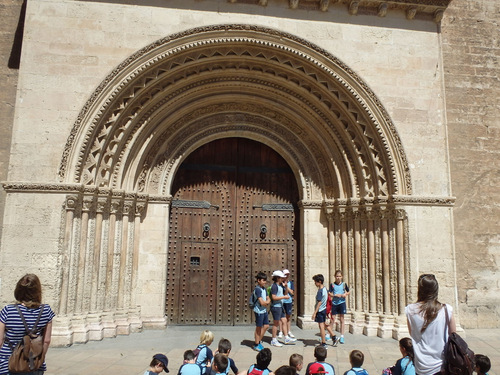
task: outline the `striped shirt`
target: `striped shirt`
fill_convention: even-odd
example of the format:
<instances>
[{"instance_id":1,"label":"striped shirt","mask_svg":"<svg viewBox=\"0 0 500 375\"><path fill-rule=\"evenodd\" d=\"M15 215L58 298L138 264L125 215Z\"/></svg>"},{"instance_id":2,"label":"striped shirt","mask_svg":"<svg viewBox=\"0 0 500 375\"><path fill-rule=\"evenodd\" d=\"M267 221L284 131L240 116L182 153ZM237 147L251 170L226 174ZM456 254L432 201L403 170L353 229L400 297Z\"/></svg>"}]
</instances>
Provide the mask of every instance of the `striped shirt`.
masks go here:
<instances>
[{"instance_id":1,"label":"striped shirt","mask_svg":"<svg viewBox=\"0 0 500 375\"><path fill-rule=\"evenodd\" d=\"M4 375L8 374L8 361L12 352L11 345L13 349L22 339L26 333L24 325L15 305L6 305L0 312L0 322L5 323L5 337L4 342L0 350L0 375ZM40 311L40 307L36 308L28 308L22 305L18 305L28 325L29 329L32 329ZM44 309L37 326L37 333L40 333L46 326L50 322L51 322L55 315L50 306L45 304L43 305ZM42 371L46 371L46 363L38 370Z\"/></svg>"}]
</instances>

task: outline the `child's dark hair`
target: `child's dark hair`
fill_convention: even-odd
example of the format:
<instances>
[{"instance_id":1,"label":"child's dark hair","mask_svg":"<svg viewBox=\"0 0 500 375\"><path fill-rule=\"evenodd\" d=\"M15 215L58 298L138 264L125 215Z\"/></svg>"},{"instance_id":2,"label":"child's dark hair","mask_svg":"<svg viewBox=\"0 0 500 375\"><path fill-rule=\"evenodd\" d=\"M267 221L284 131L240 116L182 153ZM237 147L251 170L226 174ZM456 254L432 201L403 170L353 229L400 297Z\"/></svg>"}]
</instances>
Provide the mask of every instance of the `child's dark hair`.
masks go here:
<instances>
[{"instance_id":1,"label":"child's dark hair","mask_svg":"<svg viewBox=\"0 0 500 375\"><path fill-rule=\"evenodd\" d=\"M291 355L289 359L289 365L295 368L297 368L298 365L303 364L303 356L300 354L295 353Z\"/></svg>"},{"instance_id":2,"label":"child's dark hair","mask_svg":"<svg viewBox=\"0 0 500 375\"><path fill-rule=\"evenodd\" d=\"M257 354L256 359L256 367L261 370L267 369L272 359L272 353L270 349L268 348L264 348Z\"/></svg>"},{"instance_id":3,"label":"child's dark hair","mask_svg":"<svg viewBox=\"0 0 500 375\"><path fill-rule=\"evenodd\" d=\"M224 354L228 354L232 348L231 342L227 339L223 338L221 338L218 344L218 352Z\"/></svg>"},{"instance_id":4,"label":"child's dark hair","mask_svg":"<svg viewBox=\"0 0 500 375\"><path fill-rule=\"evenodd\" d=\"M352 350L349 356L350 364L351 362L352 367L360 367L363 365L364 359L364 354L359 350Z\"/></svg>"},{"instance_id":5,"label":"child's dark hair","mask_svg":"<svg viewBox=\"0 0 500 375\"><path fill-rule=\"evenodd\" d=\"M183 355L184 362L185 361L190 361L194 359L195 359L195 355L193 350L186 350Z\"/></svg>"},{"instance_id":6,"label":"child's dark hair","mask_svg":"<svg viewBox=\"0 0 500 375\"><path fill-rule=\"evenodd\" d=\"M214 365L218 373L225 373L226 370L228 365L228 357L221 353L219 353L214 356Z\"/></svg>"},{"instance_id":7,"label":"child's dark hair","mask_svg":"<svg viewBox=\"0 0 500 375\"><path fill-rule=\"evenodd\" d=\"M414 355L413 344L411 338L405 337L406 338L402 338L399 342L400 348L401 346L404 350L405 348L406 353L413 363L414 359Z\"/></svg>"},{"instance_id":8,"label":"child's dark hair","mask_svg":"<svg viewBox=\"0 0 500 375\"><path fill-rule=\"evenodd\" d=\"M321 282L319 283L324 284L324 276L321 274L316 274L318 275L314 275L312 279L316 282Z\"/></svg>"},{"instance_id":9,"label":"child's dark hair","mask_svg":"<svg viewBox=\"0 0 500 375\"><path fill-rule=\"evenodd\" d=\"M326 359L327 355L327 349L321 345L319 345L315 347L314 352L314 356L317 360L318 361L322 362Z\"/></svg>"},{"instance_id":10,"label":"child's dark hair","mask_svg":"<svg viewBox=\"0 0 500 375\"><path fill-rule=\"evenodd\" d=\"M153 358L150 363L150 367L154 367L160 364L163 365L161 361L153 357Z\"/></svg>"},{"instance_id":11,"label":"child's dark hair","mask_svg":"<svg viewBox=\"0 0 500 375\"><path fill-rule=\"evenodd\" d=\"M263 272L258 272L258 274L256 276L256 280L267 280L267 275Z\"/></svg>"},{"instance_id":12,"label":"child's dark hair","mask_svg":"<svg viewBox=\"0 0 500 375\"><path fill-rule=\"evenodd\" d=\"M479 368L479 374L485 374L489 371L491 367L491 363L489 358L487 356L480 354L476 354L475 357L475 366Z\"/></svg>"},{"instance_id":13,"label":"child's dark hair","mask_svg":"<svg viewBox=\"0 0 500 375\"><path fill-rule=\"evenodd\" d=\"M274 373L276 374L274 375L296 375L297 373L296 369L295 367L283 365L284 366L279 367Z\"/></svg>"}]
</instances>

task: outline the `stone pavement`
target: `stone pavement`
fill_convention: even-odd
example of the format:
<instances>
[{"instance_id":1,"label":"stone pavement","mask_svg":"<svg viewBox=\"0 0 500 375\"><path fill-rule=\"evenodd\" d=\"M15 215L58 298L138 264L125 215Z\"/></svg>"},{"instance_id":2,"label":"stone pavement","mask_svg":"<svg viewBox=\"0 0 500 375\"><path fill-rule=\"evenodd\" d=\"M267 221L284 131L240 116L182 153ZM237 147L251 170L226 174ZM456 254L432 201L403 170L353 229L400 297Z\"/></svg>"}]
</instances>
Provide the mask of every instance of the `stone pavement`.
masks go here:
<instances>
[{"instance_id":1,"label":"stone pavement","mask_svg":"<svg viewBox=\"0 0 500 375\"><path fill-rule=\"evenodd\" d=\"M233 347L231 355L240 371L245 370L255 361L256 352L252 350L254 326L170 326L163 330L146 330L142 332L85 344L78 344L65 348L50 348L47 357L48 370L45 375L135 374L142 375L147 368L154 353L165 353L169 359L169 369L171 374L176 375L182 361L183 352L187 349L194 349L198 343L200 332L206 328L214 332L215 339L211 347L215 351L219 339L223 337L230 340ZM359 348L365 355L365 367L370 374L380 374L383 368L393 365L400 356L397 340L347 334L345 344L337 347L329 346L327 361L335 367L336 373L341 375L350 368L348 360L349 351ZM302 330L294 326L292 330L298 340L297 343L279 348L270 347L270 335L266 335L263 346L272 348L273 358L270 367L273 371L280 366L288 363L289 356L294 353L303 354L305 365L313 360L314 347L318 342L318 330ZM492 370L489 375L500 375L500 329L482 330L469 330L461 334L467 341L471 349L477 353L488 355L492 362ZM305 366L301 373L305 374Z\"/></svg>"}]
</instances>

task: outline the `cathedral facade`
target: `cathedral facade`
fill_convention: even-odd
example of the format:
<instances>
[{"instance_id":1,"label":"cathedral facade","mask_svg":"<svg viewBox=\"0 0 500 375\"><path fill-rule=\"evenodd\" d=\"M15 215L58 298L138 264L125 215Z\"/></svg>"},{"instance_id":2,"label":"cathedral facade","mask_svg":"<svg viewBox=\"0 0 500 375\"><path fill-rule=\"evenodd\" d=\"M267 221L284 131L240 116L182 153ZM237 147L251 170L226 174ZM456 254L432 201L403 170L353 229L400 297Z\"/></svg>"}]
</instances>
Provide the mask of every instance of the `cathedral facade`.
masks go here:
<instances>
[{"instance_id":1,"label":"cathedral facade","mask_svg":"<svg viewBox=\"0 0 500 375\"><path fill-rule=\"evenodd\" d=\"M11 21L5 25L10 60L2 72L7 89L4 96L15 104L7 109L1 157L3 169L0 302L10 303L14 284L26 271L37 273L43 281L45 300L57 310L52 341L61 346L171 324L250 324L253 317L246 304L257 272L289 268L297 287L295 318L301 327L311 327L315 290L312 276L321 272L330 281L339 268L352 291L348 304L348 324L350 332L397 338L407 333L404 306L416 299L416 280L421 273L435 273L441 284L440 298L454 306L462 327L496 326L498 318L495 252L498 242L491 219L497 217L493 177L482 174L483 157L494 157L495 119L493 105L497 47L475 45L469 31L456 26L463 17L473 24L478 17L493 34L483 36L495 39L489 16L470 14L499 6L485 0L475 9L464 0L354 1L294 0L110 1L43 0L20 2L2 1ZM481 81L486 91L471 98L460 93L463 87L478 87ZM473 116L479 104L488 117ZM475 61L471 54L482 54L483 62ZM484 216L476 211L482 201Z\"/></svg>"}]
</instances>

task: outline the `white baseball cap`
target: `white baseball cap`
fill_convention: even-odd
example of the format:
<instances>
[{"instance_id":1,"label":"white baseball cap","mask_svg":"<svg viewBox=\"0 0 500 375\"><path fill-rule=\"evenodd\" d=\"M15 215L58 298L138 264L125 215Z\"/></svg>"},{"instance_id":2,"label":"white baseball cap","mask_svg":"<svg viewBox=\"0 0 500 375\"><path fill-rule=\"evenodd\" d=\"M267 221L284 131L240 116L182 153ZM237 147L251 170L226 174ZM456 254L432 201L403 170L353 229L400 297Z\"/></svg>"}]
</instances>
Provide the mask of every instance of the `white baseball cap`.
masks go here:
<instances>
[{"instance_id":1,"label":"white baseball cap","mask_svg":"<svg viewBox=\"0 0 500 375\"><path fill-rule=\"evenodd\" d=\"M280 270L277 270L273 272L272 277L279 277L284 278L286 277L284 273Z\"/></svg>"},{"instance_id":2,"label":"white baseball cap","mask_svg":"<svg viewBox=\"0 0 500 375\"><path fill-rule=\"evenodd\" d=\"M281 272L284 272L282 273L286 275L290 274L290 271L287 269L285 269Z\"/></svg>"}]
</instances>

